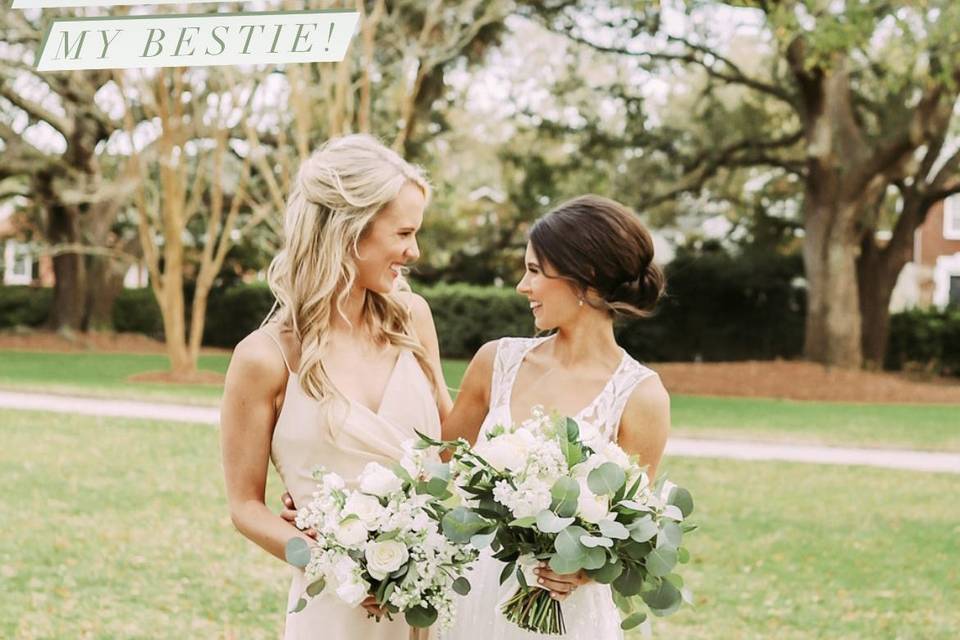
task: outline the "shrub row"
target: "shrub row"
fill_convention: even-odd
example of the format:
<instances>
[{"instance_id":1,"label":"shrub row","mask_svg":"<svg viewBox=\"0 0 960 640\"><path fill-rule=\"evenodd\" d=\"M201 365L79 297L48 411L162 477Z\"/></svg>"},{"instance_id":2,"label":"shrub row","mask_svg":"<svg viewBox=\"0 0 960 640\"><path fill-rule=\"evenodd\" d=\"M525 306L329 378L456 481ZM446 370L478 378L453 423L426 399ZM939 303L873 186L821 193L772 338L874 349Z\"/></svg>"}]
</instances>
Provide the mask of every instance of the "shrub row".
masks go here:
<instances>
[{"instance_id":1,"label":"shrub row","mask_svg":"<svg viewBox=\"0 0 960 640\"><path fill-rule=\"evenodd\" d=\"M616 327L619 342L633 355L642 361L723 361L798 357L802 349L804 317L804 289L795 285L802 268L798 258L762 254L734 257L721 253L681 254L666 267L669 290L655 317L621 323ZM428 300L433 312L444 357L468 358L486 341L508 335L533 336L534 328L527 300L510 288L444 284L416 289ZM919 368L938 373L960 375L960 309L944 311L909 311L892 316L890 344L885 364L890 369ZM203 343L213 346L231 347L260 324L274 302L265 284L237 285L210 293ZM0 287L0 327L41 326L49 313L51 290L25 287ZM150 289L122 291L112 311L117 331L138 332L162 339L163 329L159 309Z\"/></svg>"}]
</instances>

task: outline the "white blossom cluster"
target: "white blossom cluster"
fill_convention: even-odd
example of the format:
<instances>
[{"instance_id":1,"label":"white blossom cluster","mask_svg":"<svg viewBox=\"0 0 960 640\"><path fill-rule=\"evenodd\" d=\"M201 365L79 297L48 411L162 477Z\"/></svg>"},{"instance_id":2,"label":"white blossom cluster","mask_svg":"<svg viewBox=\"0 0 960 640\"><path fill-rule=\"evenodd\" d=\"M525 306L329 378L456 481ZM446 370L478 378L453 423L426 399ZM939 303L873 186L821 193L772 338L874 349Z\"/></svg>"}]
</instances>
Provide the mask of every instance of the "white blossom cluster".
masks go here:
<instances>
[{"instance_id":1,"label":"white blossom cluster","mask_svg":"<svg viewBox=\"0 0 960 640\"><path fill-rule=\"evenodd\" d=\"M612 517L609 496L594 495L586 481L590 472L606 462L612 462L626 471L629 483L642 476L641 491L646 488L646 475L615 442L596 439L591 440L592 453L582 462L569 469L559 443L563 438L556 430L564 427L563 421L557 421L538 406L533 409L531 418L517 425L497 425L486 434L486 438L477 443L474 451L497 470L510 478L495 481L493 495L495 500L509 509L516 519L531 517L551 507L551 488L560 477L572 476L580 486L577 516L587 522L596 523ZM468 483L469 473L456 473L455 483L460 485ZM585 422L580 425L581 437L590 430Z\"/></svg>"},{"instance_id":2,"label":"white blossom cluster","mask_svg":"<svg viewBox=\"0 0 960 640\"><path fill-rule=\"evenodd\" d=\"M380 464L371 461L358 478L357 489L347 488L342 478L336 474L319 469L313 474L319 484L309 503L298 509L295 526L302 529L314 528L317 532L317 544L311 547L310 561L304 569L308 585L323 578L324 590L332 588L341 601L356 607L369 595L374 595L385 580L393 585L381 592L385 602L401 612L417 606L436 609L440 624L451 624L454 613L452 584L478 556L477 550L469 545L455 544L442 535L438 523L427 509L437 498L416 493L415 486ZM401 465L416 479L423 473L423 453L407 446L408 452Z\"/></svg>"}]
</instances>

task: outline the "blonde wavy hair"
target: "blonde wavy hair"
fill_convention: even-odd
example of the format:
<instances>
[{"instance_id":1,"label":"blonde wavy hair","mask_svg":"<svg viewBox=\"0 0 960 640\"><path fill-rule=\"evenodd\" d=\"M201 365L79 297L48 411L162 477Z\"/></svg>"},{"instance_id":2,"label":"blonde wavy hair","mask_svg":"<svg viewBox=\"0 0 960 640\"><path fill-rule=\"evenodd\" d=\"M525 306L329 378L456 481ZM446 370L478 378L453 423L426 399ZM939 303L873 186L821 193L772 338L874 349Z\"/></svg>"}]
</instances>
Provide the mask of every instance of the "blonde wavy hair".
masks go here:
<instances>
[{"instance_id":1,"label":"blonde wavy hair","mask_svg":"<svg viewBox=\"0 0 960 640\"><path fill-rule=\"evenodd\" d=\"M353 287L357 273L354 259L358 254L358 244L380 211L395 198L406 183L413 183L429 199L430 187L422 171L369 135L353 134L328 140L302 164L286 205L284 227L284 245L268 267L267 280L277 302L263 323L278 321L281 327L291 327L300 344L299 383L307 395L325 404L339 394L324 369L321 354L329 338L329 329L334 314L339 314ZM386 295L367 289L362 315L375 340L412 351L436 393L439 383L413 330L410 310L397 295L397 291L410 290L402 276L397 289Z\"/></svg>"}]
</instances>

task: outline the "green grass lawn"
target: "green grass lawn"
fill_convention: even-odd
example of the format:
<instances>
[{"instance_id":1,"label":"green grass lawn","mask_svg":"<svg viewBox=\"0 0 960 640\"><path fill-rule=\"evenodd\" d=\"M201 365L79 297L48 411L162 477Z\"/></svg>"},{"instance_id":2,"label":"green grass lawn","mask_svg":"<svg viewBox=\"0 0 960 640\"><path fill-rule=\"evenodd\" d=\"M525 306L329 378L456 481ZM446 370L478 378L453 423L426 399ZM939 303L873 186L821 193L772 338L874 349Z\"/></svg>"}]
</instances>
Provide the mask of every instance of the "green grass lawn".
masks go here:
<instances>
[{"instance_id":1,"label":"green grass lawn","mask_svg":"<svg viewBox=\"0 0 960 640\"><path fill-rule=\"evenodd\" d=\"M289 569L235 533L226 512L216 430L209 427L0 410L0 523L0 638L44 638L278 638ZM960 488L960 476L798 464L719 461L679 458L666 460L663 470L675 481L689 487L698 502L695 518L702 528L687 539L695 560L682 568L686 583L694 591L697 607L655 622L655 637L675 639L942 638L960 638L960 514L954 504ZM274 506L281 488L272 473L267 496Z\"/></svg>"},{"instance_id":2,"label":"green grass lawn","mask_svg":"<svg viewBox=\"0 0 960 640\"><path fill-rule=\"evenodd\" d=\"M868 405L788 401L768 399L703 397L676 395L672 399L673 434L679 436L754 439L836 445L894 447L960 452L960 429L957 418L957 405ZM98 353L65 354L5 351L0 353L0 388L8 388L205 404L217 404L222 389L215 385L175 385L130 383L125 380L132 374L166 369L167 363L165 356ZM463 360L444 360L443 365L446 380L455 393L468 363ZM229 362L229 355L201 356L200 368L224 372Z\"/></svg>"},{"instance_id":3,"label":"green grass lawn","mask_svg":"<svg viewBox=\"0 0 960 640\"><path fill-rule=\"evenodd\" d=\"M80 353L61 353L10 351L0 351L0 388L105 396L211 404L217 403L223 388L218 385L184 385L137 383L126 382L129 376L142 372L169 370L169 360L162 354ZM229 355L202 355L199 361L199 368L222 373L226 371Z\"/></svg>"},{"instance_id":4,"label":"green grass lawn","mask_svg":"<svg viewBox=\"0 0 960 640\"><path fill-rule=\"evenodd\" d=\"M736 438L869 447L896 447L942 451L960 451L960 405L894 405L806 402L757 398L725 398L676 395L672 397L673 435L696 437Z\"/></svg>"}]
</instances>

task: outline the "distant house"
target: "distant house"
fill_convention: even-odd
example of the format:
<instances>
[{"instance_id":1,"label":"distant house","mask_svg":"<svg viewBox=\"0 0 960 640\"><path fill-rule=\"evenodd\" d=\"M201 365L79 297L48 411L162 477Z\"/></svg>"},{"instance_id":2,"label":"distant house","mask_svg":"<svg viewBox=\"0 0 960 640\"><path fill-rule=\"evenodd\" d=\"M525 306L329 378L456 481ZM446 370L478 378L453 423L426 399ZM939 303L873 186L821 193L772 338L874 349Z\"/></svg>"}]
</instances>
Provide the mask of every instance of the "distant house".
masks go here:
<instances>
[{"instance_id":1,"label":"distant house","mask_svg":"<svg viewBox=\"0 0 960 640\"><path fill-rule=\"evenodd\" d=\"M54 281L52 262L49 256L41 256L36 259L29 245L23 241L23 234L11 211L0 211L0 253L2 257L0 264L1 283L6 286L19 285L52 286Z\"/></svg>"},{"instance_id":2,"label":"distant house","mask_svg":"<svg viewBox=\"0 0 960 640\"><path fill-rule=\"evenodd\" d=\"M51 287L55 282L52 257L44 254L37 255L36 247L24 241L25 233L17 224L16 219L9 211L0 210L0 266L0 284L7 286L21 285ZM124 276L124 288L142 288L149 285L146 266L133 264Z\"/></svg>"},{"instance_id":3,"label":"distant house","mask_svg":"<svg viewBox=\"0 0 960 640\"><path fill-rule=\"evenodd\" d=\"M915 233L912 261L905 266L900 275L891 302L891 310L896 311L914 307L925 308L935 307L942 309L948 306L960 306L960 193L935 205L928 214L925 222Z\"/></svg>"}]
</instances>

